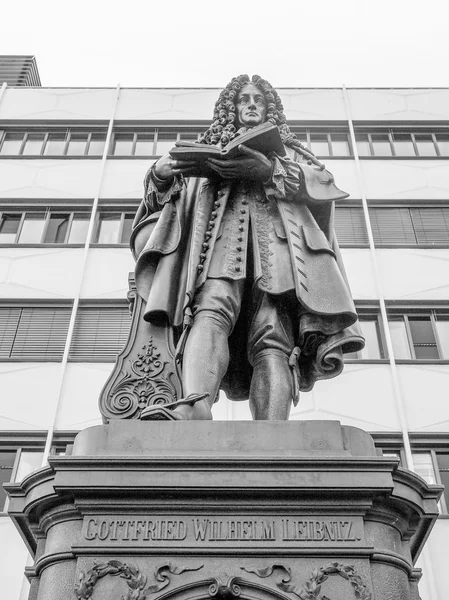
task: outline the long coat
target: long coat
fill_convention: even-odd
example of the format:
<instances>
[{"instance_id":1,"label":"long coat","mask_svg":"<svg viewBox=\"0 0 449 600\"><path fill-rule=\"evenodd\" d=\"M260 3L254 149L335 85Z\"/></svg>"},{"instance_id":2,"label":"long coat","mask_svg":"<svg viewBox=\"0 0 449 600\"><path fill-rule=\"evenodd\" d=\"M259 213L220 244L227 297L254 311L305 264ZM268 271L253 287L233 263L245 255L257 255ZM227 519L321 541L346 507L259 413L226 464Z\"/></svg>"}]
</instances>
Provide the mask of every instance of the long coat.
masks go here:
<instances>
[{"instance_id":1,"label":"long coat","mask_svg":"<svg viewBox=\"0 0 449 600\"><path fill-rule=\"evenodd\" d=\"M248 240L251 232L254 258L254 281L264 291L273 295L295 290L301 315L297 341L300 352L297 366L301 391L311 390L316 380L337 376L343 368L342 353L359 350L363 345L356 314L333 229L333 197L313 202L304 186L305 173L309 182L320 175L310 167L276 156L272 181L268 186L225 182L221 180L191 178L185 181L179 179L164 193L158 192L150 172L145 179L145 196L136 216L131 244L136 260L136 283L138 292L146 302L145 320L164 314L171 326L178 328L182 326L185 307L192 301L195 291L209 277L237 279L246 277ZM232 399L247 399L251 372L245 353L244 328L238 322L230 339L231 361L222 387Z\"/></svg>"}]
</instances>

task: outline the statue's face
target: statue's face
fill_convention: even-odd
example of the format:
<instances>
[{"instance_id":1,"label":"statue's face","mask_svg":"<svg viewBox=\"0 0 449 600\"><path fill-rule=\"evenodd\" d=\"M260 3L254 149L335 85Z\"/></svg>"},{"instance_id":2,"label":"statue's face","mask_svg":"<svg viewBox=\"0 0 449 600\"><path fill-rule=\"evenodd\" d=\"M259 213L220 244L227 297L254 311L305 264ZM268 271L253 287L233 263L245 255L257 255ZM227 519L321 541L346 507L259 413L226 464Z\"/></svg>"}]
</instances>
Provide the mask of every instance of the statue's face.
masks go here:
<instances>
[{"instance_id":1,"label":"statue's face","mask_svg":"<svg viewBox=\"0 0 449 600\"><path fill-rule=\"evenodd\" d=\"M247 83L242 88L237 96L236 107L236 113L239 127L245 126L249 128L254 127L265 122L267 111L267 103L263 92L252 83Z\"/></svg>"}]
</instances>

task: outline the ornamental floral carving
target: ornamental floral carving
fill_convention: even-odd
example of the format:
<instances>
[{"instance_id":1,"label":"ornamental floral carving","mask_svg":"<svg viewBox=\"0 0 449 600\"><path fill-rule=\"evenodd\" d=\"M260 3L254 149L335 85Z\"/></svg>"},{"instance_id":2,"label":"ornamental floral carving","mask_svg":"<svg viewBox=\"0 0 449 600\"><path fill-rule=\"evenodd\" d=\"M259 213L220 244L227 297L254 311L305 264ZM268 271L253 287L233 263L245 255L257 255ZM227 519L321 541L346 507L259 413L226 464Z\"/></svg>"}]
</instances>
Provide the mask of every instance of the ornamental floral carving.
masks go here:
<instances>
[{"instance_id":1,"label":"ornamental floral carving","mask_svg":"<svg viewBox=\"0 0 449 600\"><path fill-rule=\"evenodd\" d=\"M131 372L125 373L109 393L107 402L109 414L119 418L138 418L143 409L150 405L165 404L176 401L177 397L177 390L172 381L173 374L170 370L167 362L161 359L161 355L154 343L151 336L148 343L143 346L141 351L137 353L137 358L131 364Z\"/></svg>"},{"instance_id":2,"label":"ornamental floral carving","mask_svg":"<svg viewBox=\"0 0 449 600\"><path fill-rule=\"evenodd\" d=\"M118 577L125 580L128 587L126 595L121 597L124 600L147 600L149 594L157 593L169 585L170 581L169 574L173 574L178 575L186 571L195 571L201 569L203 565L192 567L182 566L178 567L169 562L157 568L153 575L156 582L152 585L147 586L148 577L142 574L138 568L134 565L129 565L116 560L111 560L106 563L96 564L87 572L81 571L78 582L75 588L75 593L78 600L89 600L92 596L95 586L99 580L107 575Z\"/></svg>"},{"instance_id":3,"label":"ornamental floral carving","mask_svg":"<svg viewBox=\"0 0 449 600\"><path fill-rule=\"evenodd\" d=\"M356 600L372 600L372 596L362 578L357 573L353 565L346 565L337 562L333 562L321 567L313 570L310 578L302 588L291 584L291 569L281 564L274 564L261 569L241 567L245 572L253 573L262 578L270 577L276 569L282 573L277 577L275 582L278 588L285 592L294 594L301 600L331 600L326 596L321 594L321 586L329 577L329 575L337 575L349 581L353 589Z\"/></svg>"}]
</instances>

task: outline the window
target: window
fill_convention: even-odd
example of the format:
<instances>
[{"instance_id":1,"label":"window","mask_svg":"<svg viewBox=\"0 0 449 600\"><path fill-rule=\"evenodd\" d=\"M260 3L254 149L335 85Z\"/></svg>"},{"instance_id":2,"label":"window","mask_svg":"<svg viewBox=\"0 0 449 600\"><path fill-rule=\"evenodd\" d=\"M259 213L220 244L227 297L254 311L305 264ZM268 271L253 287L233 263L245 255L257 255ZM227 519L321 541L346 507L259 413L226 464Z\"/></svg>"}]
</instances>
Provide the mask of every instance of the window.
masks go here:
<instances>
[{"instance_id":1,"label":"window","mask_svg":"<svg viewBox=\"0 0 449 600\"><path fill-rule=\"evenodd\" d=\"M5 155L18 155L22 147L24 137L24 133L8 132L4 134L3 142L0 148L0 154Z\"/></svg>"},{"instance_id":2,"label":"window","mask_svg":"<svg viewBox=\"0 0 449 600\"><path fill-rule=\"evenodd\" d=\"M43 450L39 449L31 449L6 447L4 448L0 447L0 513L6 511L7 492L3 489L2 484L12 482L20 482L29 474L41 467L43 458Z\"/></svg>"},{"instance_id":3,"label":"window","mask_svg":"<svg viewBox=\"0 0 449 600\"><path fill-rule=\"evenodd\" d=\"M363 211L361 207L341 207L337 202L335 213L334 225L337 239L340 246L356 245L357 246L368 246L368 238Z\"/></svg>"},{"instance_id":4,"label":"window","mask_svg":"<svg viewBox=\"0 0 449 600\"><path fill-rule=\"evenodd\" d=\"M395 246L417 246L421 245L444 246L449 246L449 207L427 207L370 207L369 211L374 241L376 245Z\"/></svg>"},{"instance_id":5,"label":"window","mask_svg":"<svg viewBox=\"0 0 449 600\"><path fill-rule=\"evenodd\" d=\"M70 316L70 307L0 307L0 360L16 359L26 361L61 361L66 340Z\"/></svg>"},{"instance_id":6,"label":"window","mask_svg":"<svg viewBox=\"0 0 449 600\"><path fill-rule=\"evenodd\" d=\"M78 311L75 326L69 358L75 360L87 362L92 360L113 361L123 348L127 340L131 322L131 317L127 306L103 306L99 307L80 307Z\"/></svg>"},{"instance_id":7,"label":"window","mask_svg":"<svg viewBox=\"0 0 449 600\"><path fill-rule=\"evenodd\" d=\"M363 315L359 317L362 333L365 338L365 347L362 351L345 354L345 359L379 360L380 359L385 358L383 348L379 318L377 315L373 316L367 316Z\"/></svg>"},{"instance_id":8,"label":"window","mask_svg":"<svg viewBox=\"0 0 449 600\"><path fill-rule=\"evenodd\" d=\"M349 132L345 129L339 129L328 131L323 130L319 128L314 129L310 128L299 128L292 126L291 130L303 144L305 144L317 157L327 157L331 156L338 157L346 157L352 155L351 147L349 139Z\"/></svg>"},{"instance_id":9,"label":"window","mask_svg":"<svg viewBox=\"0 0 449 600\"><path fill-rule=\"evenodd\" d=\"M423 478L428 484L443 484L445 488L439 504L440 513L447 514L449 505L449 451L443 449L438 448L425 452L413 452L412 455L415 472Z\"/></svg>"},{"instance_id":10,"label":"window","mask_svg":"<svg viewBox=\"0 0 449 600\"><path fill-rule=\"evenodd\" d=\"M58 212L46 209L39 211L11 212L0 213L0 243L9 244L13 243L22 244L48 244L52 243L59 244L83 244L86 239L90 216L89 213L77 212Z\"/></svg>"},{"instance_id":11,"label":"window","mask_svg":"<svg viewBox=\"0 0 449 600\"><path fill-rule=\"evenodd\" d=\"M97 232L96 243L103 244L128 244L130 239L132 225L134 218L134 213L114 212L110 213L106 212L100 214L99 219Z\"/></svg>"},{"instance_id":12,"label":"window","mask_svg":"<svg viewBox=\"0 0 449 600\"><path fill-rule=\"evenodd\" d=\"M447 360L449 356L449 313L436 310L421 311L417 309L404 314L397 314L390 308L389 323L390 333L392 340L394 355L396 359L437 360Z\"/></svg>"},{"instance_id":13,"label":"window","mask_svg":"<svg viewBox=\"0 0 449 600\"><path fill-rule=\"evenodd\" d=\"M366 131L356 130L355 134L358 152L359 156L364 157L368 156L385 157L428 157L449 156L449 131L445 130L428 131L422 130L411 130L395 128L391 129L387 128L383 130L380 128Z\"/></svg>"},{"instance_id":14,"label":"window","mask_svg":"<svg viewBox=\"0 0 449 600\"><path fill-rule=\"evenodd\" d=\"M133 131L118 129L114 132L110 148L110 155L117 156L149 156L162 155L168 152L175 144L178 139L189 141L196 141L199 136L199 131L188 129L176 129L176 130L161 128L149 130Z\"/></svg>"},{"instance_id":15,"label":"window","mask_svg":"<svg viewBox=\"0 0 449 600\"><path fill-rule=\"evenodd\" d=\"M411 308L407 311L402 309L394 309L390 307L388 311L388 322L395 360L409 360L430 361L449 360L449 310ZM346 360L380 360L388 358L384 337L380 312L368 312L367 308L361 307L359 311L359 320L361 329L366 342L365 348L361 351L344 355Z\"/></svg>"},{"instance_id":16,"label":"window","mask_svg":"<svg viewBox=\"0 0 449 600\"><path fill-rule=\"evenodd\" d=\"M0 156L46 156L50 157L61 156L102 156L107 132L98 130L85 132L74 129L63 128L46 131L39 129L32 130L10 131L4 132L3 137L0 132Z\"/></svg>"}]
</instances>

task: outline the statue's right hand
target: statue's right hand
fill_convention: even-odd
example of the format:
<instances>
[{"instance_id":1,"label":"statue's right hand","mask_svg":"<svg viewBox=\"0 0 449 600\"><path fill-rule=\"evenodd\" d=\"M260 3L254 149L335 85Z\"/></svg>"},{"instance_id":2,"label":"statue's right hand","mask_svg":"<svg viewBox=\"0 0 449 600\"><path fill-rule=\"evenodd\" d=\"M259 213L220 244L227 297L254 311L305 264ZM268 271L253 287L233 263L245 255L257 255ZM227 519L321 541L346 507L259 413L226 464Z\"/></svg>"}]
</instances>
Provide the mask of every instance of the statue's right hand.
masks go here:
<instances>
[{"instance_id":1,"label":"statue's right hand","mask_svg":"<svg viewBox=\"0 0 449 600\"><path fill-rule=\"evenodd\" d=\"M188 176L193 173L198 164L194 161L175 160L170 154L166 154L159 159L155 164L154 168L154 172L157 178L163 180L172 180L177 174L181 174L184 176Z\"/></svg>"}]
</instances>

